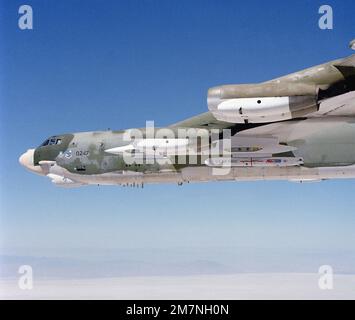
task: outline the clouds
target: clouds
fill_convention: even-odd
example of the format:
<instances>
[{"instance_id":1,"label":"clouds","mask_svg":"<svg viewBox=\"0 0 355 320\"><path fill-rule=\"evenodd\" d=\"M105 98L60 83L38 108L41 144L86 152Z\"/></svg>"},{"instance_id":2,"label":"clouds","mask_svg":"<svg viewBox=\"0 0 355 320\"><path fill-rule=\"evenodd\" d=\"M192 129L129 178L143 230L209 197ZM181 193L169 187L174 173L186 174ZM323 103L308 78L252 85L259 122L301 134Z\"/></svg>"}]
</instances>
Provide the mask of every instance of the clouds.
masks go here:
<instances>
[{"instance_id":1,"label":"clouds","mask_svg":"<svg viewBox=\"0 0 355 320\"><path fill-rule=\"evenodd\" d=\"M348 275L334 276L334 290L320 290L318 286L319 274L293 273L276 273L272 274L256 273L254 274L236 274L225 276L212 275L200 276L168 277L139 277L117 278L72 280L42 280L35 282L33 290L20 290L17 286L17 281L0 280L0 299L132 299L136 300L143 299L272 299L355 299L355 275Z\"/></svg>"}]
</instances>

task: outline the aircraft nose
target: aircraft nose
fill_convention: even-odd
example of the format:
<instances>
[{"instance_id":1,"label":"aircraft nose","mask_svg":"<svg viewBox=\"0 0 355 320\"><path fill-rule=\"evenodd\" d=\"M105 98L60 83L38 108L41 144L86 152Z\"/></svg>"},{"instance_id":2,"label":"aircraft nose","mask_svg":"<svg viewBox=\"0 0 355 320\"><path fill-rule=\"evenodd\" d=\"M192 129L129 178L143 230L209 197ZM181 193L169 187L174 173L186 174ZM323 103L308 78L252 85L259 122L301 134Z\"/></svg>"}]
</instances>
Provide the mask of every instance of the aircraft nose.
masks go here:
<instances>
[{"instance_id":1,"label":"aircraft nose","mask_svg":"<svg viewBox=\"0 0 355 320\"><path fill-rule=\"evenodd\" d=\"M19 159L20 164L25 167L33 166L33 159L34 149L29 149L29 150L20 156Z\"/></svg>"},{"instance_id":2,"label":"aircraft nose","mask_svg":"<svg viewBox=\"0 0 355 320\"><path fill-rule=\"evenodd\" d=\"M34 149L29 149L23 154L19 157L19 163L27 169L31 171L36 173L41 174L43 173L41 167L39 166L34 166Z\"/></svg>"}]
</instances>

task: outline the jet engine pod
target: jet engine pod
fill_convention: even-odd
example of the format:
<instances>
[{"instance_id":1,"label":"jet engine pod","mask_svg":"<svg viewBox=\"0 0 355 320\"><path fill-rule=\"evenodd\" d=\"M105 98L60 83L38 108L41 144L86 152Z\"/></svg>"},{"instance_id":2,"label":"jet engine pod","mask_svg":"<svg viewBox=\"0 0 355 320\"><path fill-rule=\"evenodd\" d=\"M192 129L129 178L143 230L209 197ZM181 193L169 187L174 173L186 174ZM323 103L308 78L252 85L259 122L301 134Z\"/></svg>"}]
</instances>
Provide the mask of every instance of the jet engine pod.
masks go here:
<instances>
[{"instance_id":1,"label":"jet engine pod","mask_svg":"<svg viewBox=\"0 0 355 320\"><path fill-rule=\"evenodd\" d=\"M286 120L301 117L314 112L318 111L317 94L317 89L315 85L291 84L263 83L265 84L245 85L230 85L211 88L208 93L208 107L217 120L235 123L262 123Z\"/></svg>"}]
</instances>

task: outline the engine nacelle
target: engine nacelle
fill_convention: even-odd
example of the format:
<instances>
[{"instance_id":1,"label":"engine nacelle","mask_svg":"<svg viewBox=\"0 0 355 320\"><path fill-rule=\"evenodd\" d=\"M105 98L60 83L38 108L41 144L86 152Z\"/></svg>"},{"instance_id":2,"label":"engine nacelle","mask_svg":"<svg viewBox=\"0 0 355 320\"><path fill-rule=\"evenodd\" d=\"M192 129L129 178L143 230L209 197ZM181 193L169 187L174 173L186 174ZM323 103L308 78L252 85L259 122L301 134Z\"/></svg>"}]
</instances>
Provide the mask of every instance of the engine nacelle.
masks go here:
<instances>
[{"instance_id":1,"label":"engine nacelle","mask_svg":"<svg viewBox=\"0 0 355 320\"><path fill-rule=\"evenodd\" d=\"M286 120L305 116L318 110L317 93L317 88L311 85L295 84L286 86L274 83L263 83L265 84L245 85L233 85L217 87L210 89L208 93L208 107L217 120L235 123L259 123L272 122Z\"/></svg>"}]
</instances>

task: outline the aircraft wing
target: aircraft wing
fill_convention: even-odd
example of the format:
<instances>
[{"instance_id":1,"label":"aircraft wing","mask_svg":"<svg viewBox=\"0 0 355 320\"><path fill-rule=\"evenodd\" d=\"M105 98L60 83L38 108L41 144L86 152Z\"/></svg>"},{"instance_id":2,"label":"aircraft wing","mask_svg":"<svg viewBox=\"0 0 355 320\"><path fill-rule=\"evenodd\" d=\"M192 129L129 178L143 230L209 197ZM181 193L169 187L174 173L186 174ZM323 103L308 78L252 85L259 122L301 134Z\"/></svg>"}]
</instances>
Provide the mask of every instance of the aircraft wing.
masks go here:
<instances>
[{"instance_id":1,"label":"aircraft wing","mask_svg":"<svg viewBox=\"0 0 355 320\"><path fill-rule=\"evenodd\" d=\"M233 126L233 124L231 123L226 122L217 120L212 114L211 112L206 112L187 119L171 125L170 127L173 128L181 127L188 128L199 128L214 129L212 128L219 129L224 129L229 128Z\"/></svg>"},{"instance_id":2,"label":"aircraft wing","mask_svg":"<svg viewBox=\"0 0 355 320\"><path fill-rule=\"evenodd\" d=\"M327 99L320 103L319 111L309 116L314 117L337 116L355 116L355 90L347 93Z\"/></svg>"}]
</instances>

